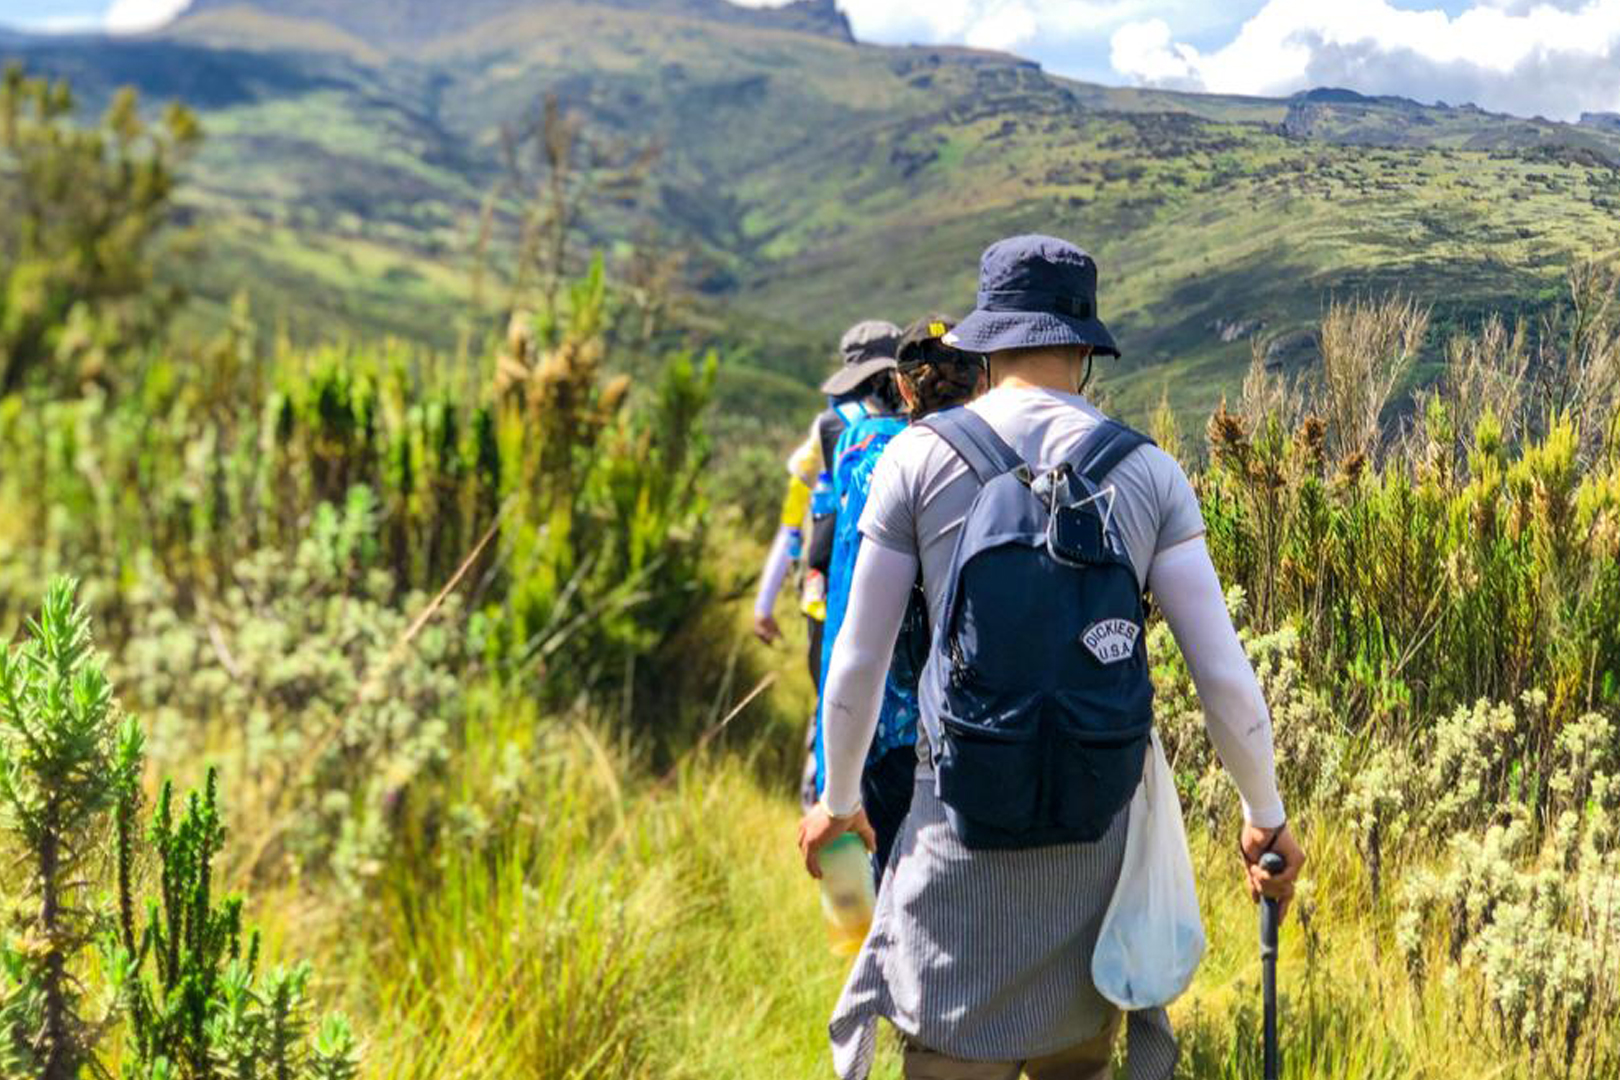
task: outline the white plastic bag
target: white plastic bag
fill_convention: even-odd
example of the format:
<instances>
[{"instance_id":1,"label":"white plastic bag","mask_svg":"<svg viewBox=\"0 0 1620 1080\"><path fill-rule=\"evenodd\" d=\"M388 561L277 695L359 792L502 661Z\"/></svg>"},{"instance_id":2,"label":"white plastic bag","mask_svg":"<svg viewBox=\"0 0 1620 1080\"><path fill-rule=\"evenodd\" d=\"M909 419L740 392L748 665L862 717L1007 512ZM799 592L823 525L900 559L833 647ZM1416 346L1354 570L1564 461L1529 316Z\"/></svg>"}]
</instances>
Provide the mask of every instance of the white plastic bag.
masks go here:
<instances>
[{"instance_id":1,"label":"white plastic bag","mask_svg":"<svg viewBox=\"0 0 1620 1080\"><path fill-rule=\"evenodd\" d=\"M1155 730L1141 782L1131 802L1123 865L1092 959L1092 978L1100 994L1123 1010L1136 1010L1168 1004L1188 988L1207 947L1175 782Z\"/></svg>"}]
</instances>

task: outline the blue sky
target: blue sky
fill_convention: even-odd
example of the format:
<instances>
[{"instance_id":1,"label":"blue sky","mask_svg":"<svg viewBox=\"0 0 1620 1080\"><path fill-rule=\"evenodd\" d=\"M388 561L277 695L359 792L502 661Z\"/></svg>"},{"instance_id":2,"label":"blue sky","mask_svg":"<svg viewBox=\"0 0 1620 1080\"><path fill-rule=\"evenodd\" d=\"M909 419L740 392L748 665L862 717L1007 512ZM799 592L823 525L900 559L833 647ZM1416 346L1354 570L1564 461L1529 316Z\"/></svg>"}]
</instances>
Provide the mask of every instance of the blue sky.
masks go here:
<instances>
[{"instance_id":1,"label":"blue sky","mask_svg":"<svg viewBox=\"0 0 1620 1080\"><path fill-rule=\"evenodd\" d=\"M1457 104L1469 102L1498 111L1574 120L1582 111L1620 111L1620 0L839 0L863 41L957 43L1010 51L1038 60L1051 71L1090 81L1278 96L1321 84ZM0 0L0 24L53 28L105 28L124 32L153 26L185 6L186 0ZM770 5L781 0L739 0Z\"/></svg>"},{"instance_id":2,"label":"blue sky","mask_svg":"<svg viewBox=\"0 0 1620 1080\"><path fill-rule=\"evenodd\" d=\"M0 23L14 25L73 22L92 22L104 15L109 5L101 0L0 0Z\"/></svg>"}]
</instances>

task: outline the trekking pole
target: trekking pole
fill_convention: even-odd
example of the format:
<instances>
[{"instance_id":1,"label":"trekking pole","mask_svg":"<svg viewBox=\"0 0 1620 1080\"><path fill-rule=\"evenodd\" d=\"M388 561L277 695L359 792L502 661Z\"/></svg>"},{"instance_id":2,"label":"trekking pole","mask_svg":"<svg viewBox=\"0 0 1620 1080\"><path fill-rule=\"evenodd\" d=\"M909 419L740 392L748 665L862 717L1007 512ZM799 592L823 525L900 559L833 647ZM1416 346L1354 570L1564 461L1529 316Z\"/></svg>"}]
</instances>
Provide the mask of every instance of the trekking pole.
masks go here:
<instances>
[{"instance_id":1,"label":"trekking pole","mask_svg":"<svg viewBox=\"0 0 1620 1080\"><path fill-rule=\"evenodd\" d=\"M1278 1080L1280 1072L1280 1060L1277 1026L1276 972L1280 916L1280 901L1262 896L1261 905L1261 953L1263 969L1263 1002L1264 1080ZM1285 869L1286 861L1274 852L1268 852L1260 858L1260 868L1275 876Z\"/></svg>"}]
</instances>

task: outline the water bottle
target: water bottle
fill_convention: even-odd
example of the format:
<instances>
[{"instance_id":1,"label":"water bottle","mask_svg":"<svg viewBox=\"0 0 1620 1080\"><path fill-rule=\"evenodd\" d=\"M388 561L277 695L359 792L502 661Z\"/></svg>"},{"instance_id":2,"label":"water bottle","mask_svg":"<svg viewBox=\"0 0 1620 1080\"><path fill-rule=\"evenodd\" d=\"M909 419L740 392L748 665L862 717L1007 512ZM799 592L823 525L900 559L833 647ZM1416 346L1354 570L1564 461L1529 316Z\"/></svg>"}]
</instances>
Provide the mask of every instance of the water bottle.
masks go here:
<instances>
[{"instance_id":1,"label":"water bottle","mask_svg":"<svg viewBox=\"0 0 1620 1080\"><path fill-rule=\"evenodd\" d=\"M820 851L819 858L822 871L820 882L822 908L827 922L830 946L835 955L846 957L855 955L863 944L871 925L875 903L875 891L871 858L862 840L854 833L844 833Z\"/></svg>"}]
</instances>

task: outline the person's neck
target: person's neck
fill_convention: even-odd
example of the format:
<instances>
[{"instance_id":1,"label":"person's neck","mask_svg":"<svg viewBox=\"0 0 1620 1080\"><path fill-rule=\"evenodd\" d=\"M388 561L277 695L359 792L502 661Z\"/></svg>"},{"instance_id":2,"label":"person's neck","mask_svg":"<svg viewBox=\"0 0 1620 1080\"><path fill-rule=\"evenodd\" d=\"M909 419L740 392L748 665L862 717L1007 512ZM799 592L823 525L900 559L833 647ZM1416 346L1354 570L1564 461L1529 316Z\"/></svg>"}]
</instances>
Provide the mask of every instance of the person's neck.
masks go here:
<instances>
[{"instance_id":1,"label":"person's neck","mask_svg":"<svg viewBox=\"0 0 1620 1080\"><path fill-rule=\"evenodd\" d=\"M1022 356L1015 363L1007 364L1004 370L997 371L996 387L1014 389L1041 389L1070 394L1077 393L1075 369L1073 359L1065 353L1052 352Z\"/></svg>"}]
</instances>

